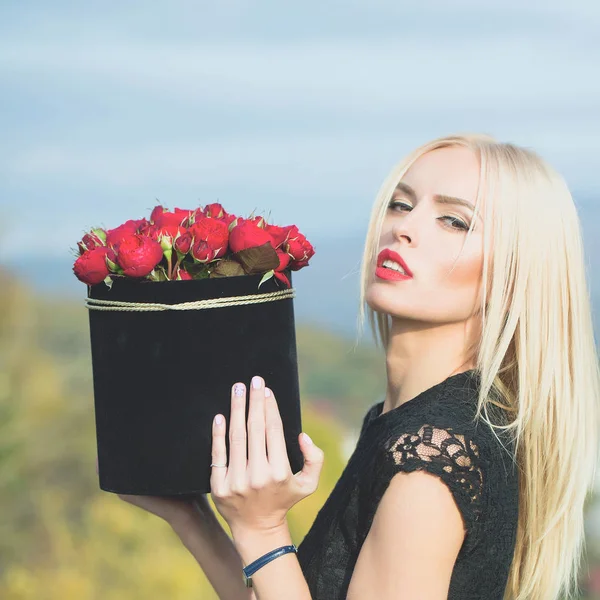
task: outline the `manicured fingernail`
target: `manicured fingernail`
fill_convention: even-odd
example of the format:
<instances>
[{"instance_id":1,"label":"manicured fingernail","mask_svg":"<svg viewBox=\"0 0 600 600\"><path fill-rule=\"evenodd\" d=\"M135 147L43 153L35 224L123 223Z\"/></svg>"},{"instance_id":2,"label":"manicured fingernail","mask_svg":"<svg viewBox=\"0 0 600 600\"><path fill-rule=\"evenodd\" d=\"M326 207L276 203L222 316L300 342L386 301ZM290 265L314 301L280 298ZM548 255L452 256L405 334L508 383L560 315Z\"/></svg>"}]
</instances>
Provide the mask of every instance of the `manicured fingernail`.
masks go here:
<instances>
[{"instance_id":1,"label":"manicured fingernail","mask_svg":"<svg viewBox=\"0 0 600 600\"><path fill-rule=\"evenodd\" d=\"M222 424L224 420L222 415L217 415L215 418L215 423L216 425L220 425Z\"/></svg>"},{"instance_id":2,"label":"manicured fingernail","mask_svg":"<svg viewBox=\"0 0 600 600\"><path fill-rule=\"evenodd\" d=\"M271 390L269 388L265 388L265 393L264 391L265 397L270 397L271 395Z\"/></svg>"},{"instance_id":3,"label":"manicured fingernail","mask_svg":"<svg viewBox=\"0 0 600 600\"><path fill-rule=\"evenodd\" d=\"M238 396L243 396L245 392L245 388L243 384L237 383L234 387L234 395L240 397Z\"/></svg>"},{"instance_id":4,"label":"manicured fingernail","mask_svg":"<svg viewBox=\"0 0 600 600\"><path fill-rule=\"evenodd\" d=\"M252 379L252 386L254 389L258 389L261 387L262 381L260 377L258 376L254 376Z\"/></svg>"},{"instance_id":5,"label":"manicured fingernail","mask_svg":"<svg viewBox=\"0 0 600 600\"><path fill-rule=\"evenodd\" d=\"M305 441L309 444L313 444L312 439L306 433L302 433L303 436Z\"/></svg>"}]
</instances>

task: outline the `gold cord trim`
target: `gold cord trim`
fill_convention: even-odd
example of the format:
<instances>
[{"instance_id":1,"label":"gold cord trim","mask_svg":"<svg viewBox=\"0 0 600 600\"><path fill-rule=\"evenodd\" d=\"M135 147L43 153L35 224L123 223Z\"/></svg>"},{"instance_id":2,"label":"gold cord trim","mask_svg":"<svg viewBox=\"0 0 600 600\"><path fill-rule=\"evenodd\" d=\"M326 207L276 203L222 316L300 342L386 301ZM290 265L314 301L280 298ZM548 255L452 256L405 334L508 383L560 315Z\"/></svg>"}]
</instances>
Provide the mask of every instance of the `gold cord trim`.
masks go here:
<instances>
[{"instance_id":1,"label":"gold cord trim","mask_svg":"<svg viewBox=\"0 0 600 600\"><path fill-rule=\"evenodd\" d=\"M85 304L88 309L107 311L153 311L176 310L195 310L252 304L268 302L286 299L295 297L295 289L292 288L269 293L209 299L175 304L145 303L141 303L85 298Z\"/></svg>"}]
</instances>

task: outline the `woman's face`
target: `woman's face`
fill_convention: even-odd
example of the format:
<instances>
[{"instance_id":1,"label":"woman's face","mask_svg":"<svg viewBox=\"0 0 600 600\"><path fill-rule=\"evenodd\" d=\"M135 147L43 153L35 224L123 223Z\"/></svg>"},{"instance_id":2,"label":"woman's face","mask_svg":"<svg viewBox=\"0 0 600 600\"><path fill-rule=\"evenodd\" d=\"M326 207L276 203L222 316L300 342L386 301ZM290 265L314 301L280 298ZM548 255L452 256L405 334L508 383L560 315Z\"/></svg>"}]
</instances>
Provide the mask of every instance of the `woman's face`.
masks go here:
<instances>
[{"instance_id":1,"label":"woman's face","mask_svg":"<svg viewBox=\"0 0 600 600\"><path fill-rule=\"evenodd\" d=\"M448 275L460 251L473 218L473 209L453 203L453 199L460 199L474 206L477 194L480 168L476 155L467 148L451 147L430 151L419 158L409 169L395 191L386 213L378 249L377 266L373 269L365 300L373 310L389 314L400 319L429 323L449 323L466 321L477 307L483 266L483 222L479 217L452 273ZM413 277L402 277L391 262L399 261L398 254L404 261Z\"/></svg>"}]
</instances>

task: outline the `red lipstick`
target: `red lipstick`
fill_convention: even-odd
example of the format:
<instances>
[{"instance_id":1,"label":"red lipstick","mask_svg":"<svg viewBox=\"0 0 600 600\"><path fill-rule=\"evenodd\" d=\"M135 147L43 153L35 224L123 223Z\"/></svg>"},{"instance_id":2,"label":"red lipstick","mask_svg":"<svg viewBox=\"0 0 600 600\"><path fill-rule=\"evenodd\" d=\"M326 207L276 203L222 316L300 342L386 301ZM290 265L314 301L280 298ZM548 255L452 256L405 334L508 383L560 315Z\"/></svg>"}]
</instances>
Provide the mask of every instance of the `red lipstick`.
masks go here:
<instances>
[{"instance_id":1,"label":"red lipstick","mask_svg":"<svg viewBox=\"0 0 600 600\"><path fill-rule=\"evenodd\" d=\"M375 273L378 278L389 280L405 280L412 279L413 275L412 273L402 258L399 254L387 248L378 253L377 266ZM383 262L387 260L395 262L403 268L406 274L400 272L383 266Z\"/></svg>"}]
</instances>

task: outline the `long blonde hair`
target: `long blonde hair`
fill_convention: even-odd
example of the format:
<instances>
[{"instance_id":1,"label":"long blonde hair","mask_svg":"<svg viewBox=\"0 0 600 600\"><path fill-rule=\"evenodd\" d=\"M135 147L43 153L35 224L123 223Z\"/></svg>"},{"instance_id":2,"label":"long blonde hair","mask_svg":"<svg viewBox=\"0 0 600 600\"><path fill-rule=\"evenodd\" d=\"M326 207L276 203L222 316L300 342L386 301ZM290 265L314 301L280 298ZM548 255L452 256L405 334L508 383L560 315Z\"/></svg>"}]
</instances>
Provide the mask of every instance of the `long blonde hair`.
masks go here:
<instances>
[{"instance_id":1,"label":"long blonde hair","mask_svg":"<svg viewBox=\"0 0 600 600\"><path fill-rule=\"evenodd\" d=\"M418 157L434 149L457 146L471 149L480 161L480 178L475 210L477 215L483 198L486 207L484 218L484 251L481 306L474 308L481 313L482 336L470 351L481 381L477 413L491 428L506 429L514 443L514 455L519 471L519 512L516 545L504 600L555 600L562 594L576 593L584 548L584 504L594 484L597 463L600 389L600 370L594 339L591 304L586 275L581 226L571 194L562 178L533 151L506 143L500 143L488 135L470 134L438 138L416 149L394 167L381 188L372 210L362 262L359 331L364 327L366 289L371 279L386 209L398 182ZM390 337L391 316L366 308L376 343L386 350ZM509 417L508 426L497 426L488 419L489 404L500 405Z\"/></svg>"}]
</instances>

